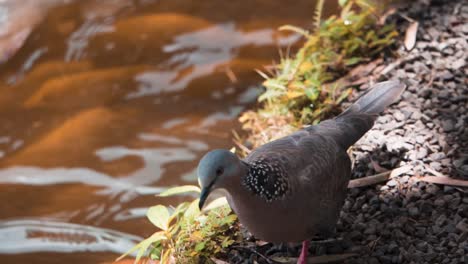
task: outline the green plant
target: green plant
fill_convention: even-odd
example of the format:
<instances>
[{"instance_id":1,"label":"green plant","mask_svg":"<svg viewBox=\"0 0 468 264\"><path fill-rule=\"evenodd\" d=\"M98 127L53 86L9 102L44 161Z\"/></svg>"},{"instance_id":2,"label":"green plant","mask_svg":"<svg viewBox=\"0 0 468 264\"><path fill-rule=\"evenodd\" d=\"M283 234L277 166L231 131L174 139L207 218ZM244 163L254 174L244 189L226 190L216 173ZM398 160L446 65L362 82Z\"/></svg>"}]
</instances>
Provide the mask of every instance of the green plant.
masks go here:
<instances>
[{"instance_id":1,"label":"green plant","mask_svg":"<svg viewBox=\"0 0 468 264\"><path fill-rule=\"evenodd\" d=\"M333 113L340 102L348 97L350 90L342 88L340 84L333 81L344 75L356 64L368 61L394 42L397 35L393 25L378 25L378 12L370 0L339 0L341 11L339 16L332 16L320 23L323 1L318 2L315 15L315 31L311 33L304 29L288 25L281 27L280 30L293 31L303 35L306 40L302 48L292 57L281 57L280 62L269 75L263 72L258 72L266 79L263 83L265 90L258 99L263 105L257 110L244 113L240 119L244 129L250 131L249 141L255 146L262 144L295 130L306 124L314 124Z\"/></svg>"},{"instance_id":2,"label":"green plant","mask_svg":"<svg viewBox=\"0 0 468 264\"><path fill-rule=\"evenodd\" d=\"M151 207L147 212L148 219L160 230L138 244L131 249L119 258L120 259L137 250L135 264L139 262L143 256L147 255L154 260L159 260L161 264L170 263L196 263L211 262L210 258L222 254L222 250L233 244L238 236L238 227L236 223L237 217L232 212L225 199L226 198L219 198L207 205L203 211L199 210L198 205L199 199L189 202L184 202L180 204L175 208L158 205ZM187 185L169 189L159 195L163 197L191 192L200 193L200 188L196 186Z\"/></svg>"}]
</instances>

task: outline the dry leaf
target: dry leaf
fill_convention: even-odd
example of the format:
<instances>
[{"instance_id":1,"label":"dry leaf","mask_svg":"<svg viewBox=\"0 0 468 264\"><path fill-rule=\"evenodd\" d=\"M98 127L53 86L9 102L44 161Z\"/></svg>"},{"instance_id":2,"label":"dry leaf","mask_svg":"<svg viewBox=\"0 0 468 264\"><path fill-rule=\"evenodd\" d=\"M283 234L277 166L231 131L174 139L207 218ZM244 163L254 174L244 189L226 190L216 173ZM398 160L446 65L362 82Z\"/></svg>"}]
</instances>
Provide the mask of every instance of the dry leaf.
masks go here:
<instances>
[{"instance_id":1,"label":"dry leaf","mask_svg":"<svg viewBox=\"0 0 468 264\"><path fill-rule=\"evenodd\" d=\"M391 8L389 9L380 17L378 22L380 26L381 25L385 25L386 21L387 18L392 15L396 12L396 8Z\"/></svg>"},{"instance_id":2,"label":"dry leaf","mask_svg":"<svg viewBox=\"0 0 468 264\"><path fill-rule=\"evenodd\" d=\"M406 31L404 43L405 47L408 51L414 48L416 41L416 39L418 28L419 23L417 21L413 21L409 26Z\"/></svg>"}]
</instances>

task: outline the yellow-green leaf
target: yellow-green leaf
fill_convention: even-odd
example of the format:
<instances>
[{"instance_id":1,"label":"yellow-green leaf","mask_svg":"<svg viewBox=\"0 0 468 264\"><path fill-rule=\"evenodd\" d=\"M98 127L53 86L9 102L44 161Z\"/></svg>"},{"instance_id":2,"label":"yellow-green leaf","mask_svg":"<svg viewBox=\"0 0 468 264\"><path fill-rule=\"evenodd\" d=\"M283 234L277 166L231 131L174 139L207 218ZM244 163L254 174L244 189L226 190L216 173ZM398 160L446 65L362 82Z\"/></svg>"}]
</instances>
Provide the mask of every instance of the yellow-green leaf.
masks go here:
<instances>
[{"instance_id":1,"label":"yellow-green leaf","mask_svg":"<svg viewBox=\"0 0 468 264\"><path fill-rule=\"evenodd\" d=\"M295 26L289 25L285 25L278 28L280 29L278 30L283 31L291 31L302 35L306 37L310 36L309 35L309 32L301 28Z\"/></svg>"},{"instance_id":2,"label":"yellow-green leaf","mask_svg":"<svg viewBox=\"0 0 468 264\"><path fill-rule=\"evenodd\" d=\"M199 187L194 185L184 185L186 186L181 186L170 188L163 192L159 194L159 196L164 197L181 194L185 193L194 192L200 193L201 191Z\"/></svg>"},{"instance_id":3,"label":"yellow-green leaf","mask_svg":"<svg viewBox=\"0 0 468 264\"><path fill-rule=\"evenodd\" d=\"M204 211L209 211L211 210L219 207L228 205L228 203L226 197L221 197L214 200L205 207L204 206Z\"/></svg>"},{"instance_id":4,"label":"yellow-green leaf","mask_svg":"<svg viewBox=\"0 0 468 264\"><path fill-rule=\"evenodd\" d=\"M199 215L200 214L199 205L199 199L195 199L189 206L185 212L184 215L186 217L195 217Z\"/></svg>"},{"instance_id":5,"label":"yellow-green leaf","mask_svg":"<svg viewBox=\"0 0 468 264\"><path fill-rule=\"evenodd\" d=\"M138 252L136 256L135 263L137 263L150 245L155 242L158 241L166 239L166 238L163 233L164 232L157 232L153 234L153 235L139 243L133 247L125 253L116 259L117 262L130 254L135 251L138 250Z\"/></svg>"},{"instance_id":6,"label":"yellow-green leaf","mask_svg":"<svg viewBox=\"0 0 468 264\"><path fill-rule=\"evenodd\" d=\"M342 7L343 7L347 4L348 0L338 0L338 2L341 8Z\"/></svg>"},{"instance_id":7,"label":"yellow-green leaf","mask_svg":"<svg viewBox=\"0 0 468 264\"><path fill-rule=\"evenodd\" d=\"M150 207L147 212L147 217L154 225L163 230L167 230L168 228L168 223L170 216L168 209L165 206L159 205L151 207Z\"/></svg>"},{"instance_id":8,"label":"yellow-green leaf","mask_svg":"<svg viewBox=\"0 0 468 264\"><path fill-rule=\"evenodd\" d=\"M205 242L201 242L199 243L195 246L195 250L199 252L203 250L205 247Z\"/></svg>"},{"instance_id":9,"label":"yellow-green leaf","mask_svg":"<svg viewBox=\"0 0 468 264\"><path fill-rule=\"evenodd\" d=\"M293 99L304 95L304 92L296 91L288 91L287 94L288 99Z\"/></svg>"}]
</instances>

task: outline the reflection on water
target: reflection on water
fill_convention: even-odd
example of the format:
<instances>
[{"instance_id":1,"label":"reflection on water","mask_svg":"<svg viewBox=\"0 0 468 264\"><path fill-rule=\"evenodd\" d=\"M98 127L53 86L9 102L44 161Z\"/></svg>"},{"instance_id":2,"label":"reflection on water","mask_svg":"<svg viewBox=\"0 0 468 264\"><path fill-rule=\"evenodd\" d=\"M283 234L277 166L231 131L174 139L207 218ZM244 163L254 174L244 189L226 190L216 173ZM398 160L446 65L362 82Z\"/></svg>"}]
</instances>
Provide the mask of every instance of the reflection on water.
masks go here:
<instances>
[{"instance_id":1,"label":"reflection on water","mask_svg":"<svg viewBox=\"0 0 468 264\"><path fill-rule=\"evenodd\" d=\"M97 263L111 260L141 237L150 235L155 229L144 217L147 208L157 203L176 204L187 197L158 198L153 195L171 186L178 184L196 183L196 163L209 148L231 148L231 129L237 129L236 117L254 102L260 90L256 85L262 80L253 70L271 63L278 54L278 48L284 48L298 41L297 35L279 35L275 28L283 24L308 25L315 4L309 1L298 1L286 8L283 1L195 1L117 0L109 1L87 0L0 0L0 199L5 202L0 204L0 263ZM80 251L95 251L85 255ZM5 238L16 243L7 243Z\"/></svg>"},{"instance_id":2,"label":"reflection on water","mask_svg":"<svg viewBox=\"0 0 468 264\"><path fill-rule=\"evenodd\" d=\"M141 237L101 228L68 223L56 222L52 220L43 219L39 220L32 219L28 220L6 221L0 221L0 254L12 254L50 251L51 247L56 252L77 252L84 251L97 252L102 251L122 254L141 240Z\"/></svg>"}]
</instances>

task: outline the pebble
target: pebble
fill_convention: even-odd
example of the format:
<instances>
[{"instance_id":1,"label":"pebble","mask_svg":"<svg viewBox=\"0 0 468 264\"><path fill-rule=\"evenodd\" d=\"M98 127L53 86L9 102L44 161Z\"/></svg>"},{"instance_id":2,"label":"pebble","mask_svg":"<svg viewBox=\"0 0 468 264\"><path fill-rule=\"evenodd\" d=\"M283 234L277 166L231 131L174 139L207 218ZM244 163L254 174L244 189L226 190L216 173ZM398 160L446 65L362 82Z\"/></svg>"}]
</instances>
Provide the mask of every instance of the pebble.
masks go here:
<instances>
[{"instance_id":1,"label":"pebble","mask_svg":"<svg viewBox=\"0 0 468 264\"><path fill-rule=\"evenodd\" d=\"M409 211L409 215L415 217L413 216L418 216L419 214L419 209L416 207L411 207L410 209L409 207L408 213Z\"/></svg>"},{"instance_id":2,"label":"pebble","mask_svg":"<svg viewBox=\"0 0 468 264\"><path fill-rule=\"evenodd\" d=\"M397 181L392 179L393 180L391 180L387 182L387 186L392 187L394 187L398 184Z\"/></svg>"},{"instance_id":3,"label":"pebble","mask_svg":"<svg viewBox=\"0 0 468 264\"><path fill-rule=\"evenodd\" d=\"M443 130L446 132L450 132L454 130L455 126L455 125L454 121L449 119L450 120L443 120L442 123Z\"/></svg>"}]
</instances>

